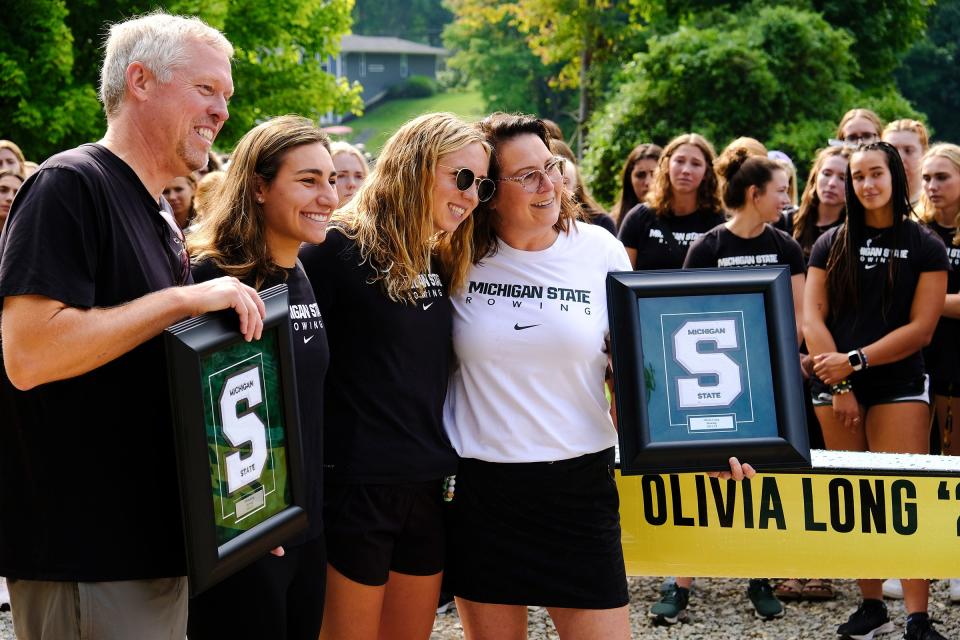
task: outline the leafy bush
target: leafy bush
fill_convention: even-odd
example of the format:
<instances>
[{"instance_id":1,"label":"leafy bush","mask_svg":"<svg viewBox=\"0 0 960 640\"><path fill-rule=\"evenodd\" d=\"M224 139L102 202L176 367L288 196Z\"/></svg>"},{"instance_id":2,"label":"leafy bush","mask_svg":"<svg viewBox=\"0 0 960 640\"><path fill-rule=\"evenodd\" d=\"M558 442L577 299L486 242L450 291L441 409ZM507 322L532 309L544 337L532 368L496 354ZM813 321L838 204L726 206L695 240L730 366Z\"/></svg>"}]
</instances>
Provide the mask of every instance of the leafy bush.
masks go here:
<instances>
[{"instance_id":1,"label":"leafy bush","mask_svg":"<svg viewBox=\"0 0 960 640\"><path fill-rule=\"evenodd\" d=\"M843 112L854 106L876 108L882 117L908 117L917 114L892 85L864 94L851 83L860 70L850 51L853 41L846 31L831 26L817 12L782 6L757 8L752 6L735 14L718 17L714 26L684 26L670 34L651 38L648 51L637 55L624 69L618 90L592 119L583 169L594 195L603 202L612 203L618 194L620 173L624 159L635 145L646 141L664 144L674 136L691 131L703 134L720 149L736 136L749 135L791 155L802 177L817 148L825 146Z\"/></svg>"},{"instance_id":2,"label":"leafy bush","mask_svg":"<svg viewBox=\"0 0 960 640\"><path fill-rule=\"evenodd\" d=\"M391 86L388 91L389 98L409 98L430 97L436 94L438 90L437 82L431 77L415 75L408 78L401 83Z\"/></svg>"}]
</instances>

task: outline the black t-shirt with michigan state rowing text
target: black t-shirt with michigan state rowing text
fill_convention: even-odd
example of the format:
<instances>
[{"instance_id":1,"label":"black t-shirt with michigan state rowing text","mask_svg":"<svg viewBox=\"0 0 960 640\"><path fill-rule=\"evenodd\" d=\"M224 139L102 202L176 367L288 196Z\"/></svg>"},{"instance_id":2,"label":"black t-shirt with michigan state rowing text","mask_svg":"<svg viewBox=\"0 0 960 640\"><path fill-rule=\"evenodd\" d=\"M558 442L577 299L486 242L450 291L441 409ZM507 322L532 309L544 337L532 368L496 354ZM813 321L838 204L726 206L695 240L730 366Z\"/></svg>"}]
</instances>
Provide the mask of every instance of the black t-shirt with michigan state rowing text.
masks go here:
<instances>
[{"instance_id":1,"label":"black t-shirt with michigan state rowing text","mask_svg":"<svg viewBox=\"0 0 960 640\"><path fill-rule=\"evenodd\" d=\"M330 366L325 385L325 467L328 482L345 483L397 484L437 479L456 472L457 457L443 428L442 413L451 363L452 309L446 288L435 269L419 276L426 290L415 304L391 301L380 282L370 283L374 271L369 263L362 260L355 242L347 238L339 229L331 228L324 244L304 246L300 256L323 314L330 346Z\"/></svg>"},{"instance_id":2,"label":"black t-shirt with michigan state rowing text","mask_svg":"<svg viewBox=\"0 0 960 640\"><path fill-rule=\"evenodd\" d=\"M953 383L956 395L960 395L960 320L941 316L930 344L922 351L928 372L938 388L945 383ZM960 293L960 247L954 245L953 240L956 229L943 226L932 220L927 226L944 242L951 270L948 274L948 284L947 293Z\"/></svg>"},{"instance_id":3,"label":"black t-shirt with michigan state rowing text","mask_svg":"<svg viewBox=\"0 0 960 640\"><path fill-rule=\"evenodd\" d=\"M185 575L186 567L164 344L159 336L95 370L70 379L43 384L25 393L14 389L4 375L0 413L0 575L24 579L86 581L142 579ZM181 245L160 213L160 206L128 165L101 145L85 145L49 158L19 191L0 241L0 296L41 295L77 308L114 307L177 283Z\"/></svg>"},{"instance_id":4,"label":"black t-shirt with michigan state rowing text","mask_svg":"<svg viewBox=\"0 0 960 640\"><path fill-rule=\"evenodd\" d=\"M745 239L736 235L722 223L704 234L694 242L688 251L683 268L710 268L759 267L777 265L783 265L789 267L791 275L803 274L805 270L802 252L798 243L784 232L769 225L765 225L762 233L754 238Z\"/></svg>"},{"instance_id":5,"label":"black t-shirt with michigan state rowing text","mask_svg":"<svg viewBox=\"0 0 960 640\"><path fill-rule=\"evenodd\" d=\"M839 352L843 353L869 345L894 330L909 323L910 310L917 284L922 273L948 270L947 256L942 242L932 233L912 220L905 220L901 226L901 239L896 248L893 228L877 229L867 227L863 244L858 248L859 302L856 313L848 312L838 318L831 314L826 323ZM899 361L883 365L869 366L864 370L853 373L851 380L855 389L858 382L879 384L915 380L925 372L921 351L917 352ZM835 227L822 235L814 245L808 267L825 270L830 249L841 227ZM892 289L885 305L884 297L890 260L894 260L895 274Z\"/></svg>"},{"instance_id":6,"label":"black t-shirt with michigan state rowing text","mask_svg":"<svg viewBox=\"0 0 960 640\"><path fill-rule=\"evenodd\" d=\"M667 216L663 219L658 218L654 210L644 204L639 204L628 212L621 226L619 238L626 248L637 250L636 270L673 269L681 268L690 245L704 233L725 221L721 213L702 210L683 216ZM677 243L669 243L664 236L668 226Z\"/></svg>"},{"instance_id":7,"label":"black t-shirt with michigan state rowing text","mask_svg":"<svg viewBox=\"0 0 960 640\"><path fill-rule=\"evenodd\" d=\"M310 283L302 268L283 269L282 274L266 279L260 290L282 283L288 286L288 305L293 344L297 393L300 417L301 445L305 485L307 496L308 530L287 545L294 545L317 538L322 534L323 476L323 384L329 361L329 351L323 320ZM195 266L193 272L195 281L202 282L226 275L212 261L208 260ZM250 279L245 279L246 285L255 285Z\"/></svg>"}]
</instances>

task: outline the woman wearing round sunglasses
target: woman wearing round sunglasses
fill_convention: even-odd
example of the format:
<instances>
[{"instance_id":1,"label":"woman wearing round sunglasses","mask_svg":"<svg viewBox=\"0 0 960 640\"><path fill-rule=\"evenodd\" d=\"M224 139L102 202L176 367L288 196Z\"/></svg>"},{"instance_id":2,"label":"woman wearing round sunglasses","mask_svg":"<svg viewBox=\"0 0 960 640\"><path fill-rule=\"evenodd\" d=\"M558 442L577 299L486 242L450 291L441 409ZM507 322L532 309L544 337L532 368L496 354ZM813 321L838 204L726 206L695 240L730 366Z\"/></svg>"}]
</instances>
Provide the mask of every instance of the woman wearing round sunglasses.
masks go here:
<instances>
[{"instance_id":1,"label":"woman wearing round sunglasses","mask_svg":"<svg viewBox=\"0 0 960 640\"><path fill-rule=\"evenodd\" d=\"M492 197L495 185L486 176L490 151L479 131L450 114L426 114L406 124L388 141L373 171L349 204L336 212L325 243L302 248L301 259L313 285L330 342L330 367L325 386L325 520L328 560L326 609L320 639L428 638L431 633L440 590L445 547L443 512L444 479L457 471L457 456L443 430L442 413L451 363L452 310L447 291L463 288L470 260L471 213L481 199Z\"/></svg>"},{"instance_id":2,"label":"woman wearing round sunglasses","mask_svg":"<svg viewBox=\"0 0 960 640\"><path fill-rule=\"evenodd\" d=\"M563 161L552 155L544 122L532 117L494 113L479 124L493 150L489 175L498 182L495 196L478 207L473 231L473 260L465 290L453 295L453 339L456 362L444 411L444 423L461 460L451 504L449 524L448 584L455 596L467 639L526 639L527 605L546 606L561 637L629 638L628 597L620 535L617 491L613 474L615 434L604 392L608 327L605 296L606 273L631 268L623 246L602 228L576 221L575 205L562 185ZM737 463L735 471L741 478L744 471Z\"/></svg>"}]
</instances>

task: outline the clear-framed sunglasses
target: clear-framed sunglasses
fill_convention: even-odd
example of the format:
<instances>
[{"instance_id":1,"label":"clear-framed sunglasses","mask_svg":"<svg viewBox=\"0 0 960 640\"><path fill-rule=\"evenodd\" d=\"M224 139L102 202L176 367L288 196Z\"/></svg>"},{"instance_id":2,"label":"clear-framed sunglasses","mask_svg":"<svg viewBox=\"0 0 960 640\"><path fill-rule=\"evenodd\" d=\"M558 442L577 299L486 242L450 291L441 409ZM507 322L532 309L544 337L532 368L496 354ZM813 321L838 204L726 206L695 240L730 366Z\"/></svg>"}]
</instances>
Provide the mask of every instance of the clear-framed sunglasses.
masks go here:
<instances>
[{"instance_id":1,"label":"clear-framed sunglasses","mask_svg":"<svg viewBox=\"0 0 960 640\"><path fill-rule=\"evenodd\" d=\"M473 184L477 184L477 194L479 202L486 202L492 198L496 189L496 185L494 181L488 178L477 178L472 170L468 168L460 168L439 164L443 168L450 169L455 177L456 182L456 186L459 191L467 191Z\"/></svg>"},{"instance_id":2,"label":"clear-framed sunglasses","mask_svg":"<svg viewBox=\"0 0 960 640\"><path fill-rule=\"evenodd\" d=\"M560 157L553 157L545 166L543 170L536 169L515 177L509 177L499 178L500 181L507 181L519 183L526 192L530 193L534 193L540 190L546 179L555 184L561 182L564 173L565 159Z\"/></svg>"}]
</instances>

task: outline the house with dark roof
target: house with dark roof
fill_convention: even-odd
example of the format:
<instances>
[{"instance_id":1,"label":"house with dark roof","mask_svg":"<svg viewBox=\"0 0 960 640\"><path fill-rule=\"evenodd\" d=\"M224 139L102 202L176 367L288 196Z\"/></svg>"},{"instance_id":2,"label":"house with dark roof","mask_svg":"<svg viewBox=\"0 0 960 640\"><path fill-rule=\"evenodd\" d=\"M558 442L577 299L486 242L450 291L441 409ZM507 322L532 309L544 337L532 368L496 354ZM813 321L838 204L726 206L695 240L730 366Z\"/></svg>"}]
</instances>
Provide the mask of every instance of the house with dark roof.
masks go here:
<instances>
[{"instance_id":1,"label":"house with dark roof","mask_svg":"<svg viewBox=\"0 0 960 640\"><path fill-rule=\"evenodd\" d=\"M345 78L352 84L355 80L363 86L362 98L366 106L381 100L391 86L399 84L411 76L418 75L436 79L438 71L442 69L444 61L448 53L446 49L426 45L394 37L351 35L342 36L340 52L336 57L328 61L328 70L338 78Z\"/></svg>"}]
</instances>

